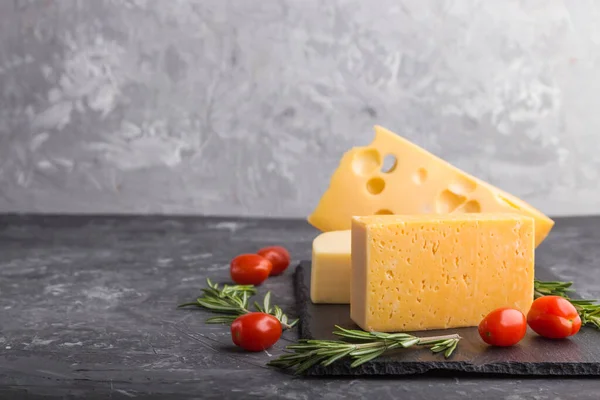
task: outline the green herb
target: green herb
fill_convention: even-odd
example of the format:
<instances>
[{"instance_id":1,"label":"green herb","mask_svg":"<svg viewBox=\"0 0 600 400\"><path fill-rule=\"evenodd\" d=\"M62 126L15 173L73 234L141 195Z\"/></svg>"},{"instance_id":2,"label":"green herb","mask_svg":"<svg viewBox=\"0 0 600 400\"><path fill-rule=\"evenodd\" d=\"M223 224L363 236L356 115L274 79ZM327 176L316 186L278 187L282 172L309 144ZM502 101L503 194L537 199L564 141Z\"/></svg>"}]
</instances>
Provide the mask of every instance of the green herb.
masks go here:
<instances>
[{"instance_id":1,"label":"green herb","mask_svg":"<svg viewBox=\"0 0 600 400\"><path fill-rule=\"evenodd\" d=\"M571 288L573 282L547 281L536 281L534 283L534 298L537 298L549 295L560 296L570 301L576 308L582 321L582 325L590 325L600 330L600 305L596 300L572 299L568 294L574 291Z\"/></svg>"},{"instance_id":2,"label":"green herb","mask_svg":"<svg viewBox=\"0 0 600 400\"><path fill-rule=\"evenodd\" d=\"M538 299L537 298L549 295L553 295L568 298L568 293L573 291L571 288L573 282L547 281L542 281L534 280L534 298Z\"/></svg>"},{"instance_id":3,"label":"green herb","mask_svg":"<svg viewBox=\"0 0 600 400\"><path fill-rule=\"evenodd\" d=\"M452 354L461 338L458 334L430 337L419 337L404 333L384 333L345 329L336 325L336 330L332 333L343 338L342 340L301 340L296 344L290 345L285 348L291 351L270 362L269 365L280 368L286 369L290 368L295 369L295 374L301 374L313 366L319 364L323 366L327 366L338 360L349 358L352 362L350 367L354 368L364 363L374 359L391 350L419 346L427 347L435 353L443 353L446 358Z\"/></svg>"},{"instance_id":4,"label":"green herb","mask_svg":"<svg viewBox=\"0 0 600 400\"><path fill-rule=\"evenodd\" d=\"M202 289L203 295L197 298L195 302L184 303L178 306L179 308L190 306L200 307L221 315L207 319L206 323L225 324L230 324L239 316L251 312L250 307L250 298L256 294L256 288L252 285L224 285L221 287L207 278L207 283L208 287ZM299 320L290 321L279 306L270 306L271 294L269 291L264 297L262 306L254 301L254 306L257 311L268 313L276 317L281 323L283 329L291 329Z\"/></svg>"}]
</instances>

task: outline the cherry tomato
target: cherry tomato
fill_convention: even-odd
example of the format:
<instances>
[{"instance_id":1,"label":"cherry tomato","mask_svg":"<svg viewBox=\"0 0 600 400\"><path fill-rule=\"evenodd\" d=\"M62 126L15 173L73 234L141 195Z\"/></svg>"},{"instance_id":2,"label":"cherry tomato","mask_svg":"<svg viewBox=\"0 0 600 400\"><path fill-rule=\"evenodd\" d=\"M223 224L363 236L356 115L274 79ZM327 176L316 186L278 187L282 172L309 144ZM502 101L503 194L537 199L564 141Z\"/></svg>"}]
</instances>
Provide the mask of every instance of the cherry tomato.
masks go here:
<instances>
[{"instance_id":1,"label":"cherry tomato","mask_svg":"<svg viewBox=\"0 0 600 400\"><path fill-rule=\"evenodd\" d=\"M231 332L233 343L238 346L248 351L261 351L270 347L278 341L282 333L282 326L278 319L269 314L258 312L252 312L243 315L234 320L231 326Z\"/></svg>"},{"instance_id":2,"label":"cherry tomato","mask_svg":"<svg viewBox=\"0 0 600 400\"><path fill-rule=\"evenodd\" d=\"M526 318L521 311L509 308L499 308L488 314L481 322L478 327L479 333L484 342L494 346L511 346L519 342L525 336L527 328L527 323Z\"/></svg>"},{"instance_id":3,"label":"cherry tomato","mask_svg":"<svg viewBox=\"0 0 600 400\"><path fill-rule=\"evenodd\" d=\"M256 253L268 259L273 264L273 268L270 275L278 275L282 273L286 270L290 263L290 255L288 251L283 247L279 246L269 246L261 249Z\"/></svg>"},{"instance_id":4,"label":"cherry tomato","mask_svg":"<svg viewBox=\"0 0 600 400\"><path fill-rule=\"evenodd\" d=\"M544 337L553 339L564 338L575 334L581 329L581 319L575 307L567 300L559 296L544 296L535 300L527 316L528 323L532 330Z\"/></svg>"},{"instance_id":5,"label":"cherry tomato","mask_svg":"<svg viewBox=\"0 0 600 400\"><path fill-rule=\"evenodd\" d=\"M272 269L272 264L268 259L256 254L242 254L232 259L230 266L230 273L232 280L238 284L247 285L247 284L258 285L267 279Z\"/></svg>"}]
</instances>

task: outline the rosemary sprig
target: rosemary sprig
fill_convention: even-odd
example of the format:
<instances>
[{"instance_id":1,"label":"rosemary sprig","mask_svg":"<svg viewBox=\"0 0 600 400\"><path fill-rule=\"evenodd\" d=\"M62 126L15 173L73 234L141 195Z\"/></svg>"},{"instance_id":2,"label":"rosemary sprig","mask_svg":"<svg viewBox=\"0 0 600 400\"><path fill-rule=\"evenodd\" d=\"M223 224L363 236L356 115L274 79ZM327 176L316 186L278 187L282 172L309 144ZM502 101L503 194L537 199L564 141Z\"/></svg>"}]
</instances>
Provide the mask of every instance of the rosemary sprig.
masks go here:
<instances>
[{"instance_id":1,"label":"rosemary sprig","mask_svg":"<svg viewBox=\"0 0 600 400\"><path fill-rule=\"evenodd\" d=\"M600 330L600 305L596 300L576 299L572 299L568 294L573 291L572 287L573 282L549 281L540 281L536 280L534 283L534 298L537 298L549 295L553 295L562 297L570 301L576 308L580 316L583 325L590 325Z\"/></svg>"},{"instance_id":2,"label":"rosemary sprig","mask_svg":"<svg viewBox=\"0 0 600 400\"><path fill-rule=\"evenodd\" d=\"M221 315L209 318L205 321L208 323L221 324L230 324L239 316L251 312L250 307L250 298L256 294L256 288L252 285L229 285L225 284L222 288L217 284L208 279L207 282L208 287L202 289L203 295L197 298L195 302L190 302L179 305L178 308L190 306L200 307ZM290 329L297 324L298 320L290 321L286 314L284 314L281 308L277 306L271 306L271 293L268 291L264 297L262 306L255 301L254 306L257 311L268 313L276 317L281 323L283 329Z\"/></svg>"},{"instance_id":3,"label":"rosemary sprig","mask_svg":"<svg viewBox=\"0 0 600 400\"><path fill-rule=\"evenodd\" d=\"M574 291L571 288L573 282L549 281L542 281L534 280L534 298L538 299L537 298L549 295L553 295L562 297L569 298L568 293Z\"/></svg>"},{"instance_id":4,"label":"rosemary sprig","mask_svg":"<svg viewBox=\"0 0 600 400\"><path fill-rule=\"evenodd\" d=\"M432 352L437 353L443 352L446 358L450 356L456 348L461 337L455 334L431 337L419 337L404 333L384 333L345 329L336 325L336 330L332 333L343 338L342 340L301 340L296 344L290 345L285 348L292 351L283 355L272 361L268 365L284 369L295 369L295 374L302 374L311 367L318 364L326 367L336 361L347 358L352 360L350 367L354 368L360 365L378 357L391 350L419 346L428 347Z\"/></svg>"}]
</instances>

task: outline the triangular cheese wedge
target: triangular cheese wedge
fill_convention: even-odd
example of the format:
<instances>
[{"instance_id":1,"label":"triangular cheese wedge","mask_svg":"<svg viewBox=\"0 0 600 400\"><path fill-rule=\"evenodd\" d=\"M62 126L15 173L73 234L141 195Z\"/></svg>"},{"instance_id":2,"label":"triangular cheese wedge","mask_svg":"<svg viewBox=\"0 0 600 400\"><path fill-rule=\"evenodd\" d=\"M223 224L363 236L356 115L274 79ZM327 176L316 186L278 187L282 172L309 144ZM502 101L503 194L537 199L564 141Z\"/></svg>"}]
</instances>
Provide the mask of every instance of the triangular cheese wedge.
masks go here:
<instances>
[{"instance_id":1,"label":"triangular cheese wedge","mask_svg":"<svg viewBox=\"0 0 600 400\"><path fill-rule=\"evenodd\" d=\"M345 154L331 179L330 185L314 211L307 219L311 224L322 231L347 230L351 228L351 217L379 214L417 214L438 213L483 212L489 213L502 212L518 213L533 217L535 221L536 247L544 240L554 225L552 220L525 202L485 182L466 173L420 147L382 127L375 125L375 138L369 146L352 148ZM384 159L392 159L396 160L387 170L383 171Z\"/></svg>"}]
</instances>

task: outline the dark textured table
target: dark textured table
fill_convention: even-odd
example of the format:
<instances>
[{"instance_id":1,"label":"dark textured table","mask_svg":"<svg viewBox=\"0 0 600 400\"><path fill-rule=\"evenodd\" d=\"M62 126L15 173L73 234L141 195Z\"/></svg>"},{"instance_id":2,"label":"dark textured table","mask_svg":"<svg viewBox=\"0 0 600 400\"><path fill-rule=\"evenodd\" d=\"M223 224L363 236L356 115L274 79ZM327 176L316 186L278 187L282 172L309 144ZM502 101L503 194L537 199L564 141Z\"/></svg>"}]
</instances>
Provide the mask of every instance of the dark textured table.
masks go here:
<instances>
[{"instance_id":1,"label":"dark textured table","mask_svg":"<svg viewBox=\"0 0 600 400\"><path fill-rule=\"evenodd\" d=\"M338 379L299 378L265 367L265 363L295 337L295 332L288 332L275 348L266 352L249 354L232 347L226 326L203 324L207 313L199 310L176 310L177 303L195 298L207 277L222 281L228 277L228 261L240 252L252 252L264 245L281 244L289 248L296 261L310 258L312 240L317 232L303 221L183 217L0 216L0 399L21 398L109 398L113 399L146 398L220 398L349 399L358 398L391 399L463 398L555 400L575 396L579 399L599 399L600 381L592 379L496 379L488 377L463 378L432 376L402 378ZM574 280L580 294L600 298L600 217L558 218L556 228L538 250L536 264L549 268L564 280ZM269 280L260 291L272 290L275 302L291 314L295 314L290 270L285 275Z\"/></svg>"}]
</instances>

